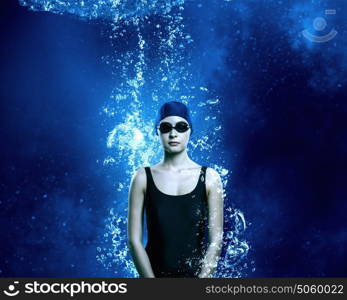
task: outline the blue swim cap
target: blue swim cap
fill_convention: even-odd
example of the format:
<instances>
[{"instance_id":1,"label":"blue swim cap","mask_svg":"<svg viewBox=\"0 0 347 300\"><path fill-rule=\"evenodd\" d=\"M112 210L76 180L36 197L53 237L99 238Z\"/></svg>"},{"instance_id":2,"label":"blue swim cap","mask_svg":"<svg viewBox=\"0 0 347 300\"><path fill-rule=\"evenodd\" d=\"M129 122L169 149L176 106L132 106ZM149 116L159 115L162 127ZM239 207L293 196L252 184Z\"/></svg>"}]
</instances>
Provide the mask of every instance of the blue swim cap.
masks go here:
<instances>
[{"instance_id":1,"label":"blue swim cap","mask_svg":"<svg viewBox=\"0 0 347 300\"><path fill-rule=\"evenodd\" d=\"M193 131L192 124L190 114L188 107L183 103L176 101L171 101L163 104L158 112L158 114L156 120L154 130L156 135L157 134L158 136L157 130L156 130L161 120L169 116L178 116L183 118L187 121L190 126L191 130L191 135Z\"/></svg>"}]
</instances>

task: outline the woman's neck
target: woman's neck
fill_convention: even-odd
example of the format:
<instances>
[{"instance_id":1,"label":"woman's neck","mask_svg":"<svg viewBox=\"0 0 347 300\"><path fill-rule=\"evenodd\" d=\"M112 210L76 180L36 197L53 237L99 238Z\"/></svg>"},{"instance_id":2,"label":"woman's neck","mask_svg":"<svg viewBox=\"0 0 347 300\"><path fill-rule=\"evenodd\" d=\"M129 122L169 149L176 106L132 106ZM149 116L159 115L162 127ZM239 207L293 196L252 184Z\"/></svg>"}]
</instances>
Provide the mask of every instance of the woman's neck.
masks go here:
<instances>
[{"instance_id":1,"label":"woman's neck","mask_svg":"<svg viewBox=\"0 0 347 300\"><path fill-rule=\"evenodd\" d=\"M160 164L164 167L168 169L172 169L174 170L181 169L181 168L192 164L192 162L188 155L186 150L179 153L172 153L164 152L164 157Z\"/></svg>"}]
</instances>

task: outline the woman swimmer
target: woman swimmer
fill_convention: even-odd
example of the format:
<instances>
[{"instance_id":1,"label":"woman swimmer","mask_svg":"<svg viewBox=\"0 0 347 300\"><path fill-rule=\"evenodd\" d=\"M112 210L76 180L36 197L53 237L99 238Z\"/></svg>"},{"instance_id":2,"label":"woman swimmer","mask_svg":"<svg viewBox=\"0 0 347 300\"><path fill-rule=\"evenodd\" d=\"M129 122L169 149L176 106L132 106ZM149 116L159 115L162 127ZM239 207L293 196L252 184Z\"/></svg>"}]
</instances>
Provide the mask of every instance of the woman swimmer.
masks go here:
<instances>
[{"instance_id":1,"label":"woman swimmer","mask_svg":"<svg viewBox=\"0 0 347 300\"><path fill-rule=\"evenodd\" d=\"M159 135L164 152L164 156L161 162L153 166L138 169L132 178L129 191L128 214L128 245L136 268L140 276L145 278L162 277L195 277L204 278L213 277L221 251L223 235L223 189L220 176L214 169L199 165L188 157L187 146L192 130L192 124L188 107L180 102L172 101L163 104L159 111L155 126L156 134ZM146 216L148 239L145 249L142 243L143 221L144 211ZM203 242L207 236L208 242Z\"/></svg>"}]
</instances>

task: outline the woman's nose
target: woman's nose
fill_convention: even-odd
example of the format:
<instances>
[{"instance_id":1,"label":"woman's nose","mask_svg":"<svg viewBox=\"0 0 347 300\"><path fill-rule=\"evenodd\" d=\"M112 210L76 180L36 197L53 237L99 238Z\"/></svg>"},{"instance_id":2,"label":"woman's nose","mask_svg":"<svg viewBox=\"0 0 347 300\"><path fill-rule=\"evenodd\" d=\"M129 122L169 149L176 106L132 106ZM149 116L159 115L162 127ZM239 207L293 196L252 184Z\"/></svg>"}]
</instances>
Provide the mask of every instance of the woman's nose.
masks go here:
<instances>
[{"instance_id":1,"label":"woman's nose","mask_svg":"<svg viewBox=\"0 0 347 300\"><path fill-rule=\"evenodd\" d=\"M171 136L177 136L177 133L175 129L171 129L170 133L168 134Z\"/></svg>"}]
</instances>

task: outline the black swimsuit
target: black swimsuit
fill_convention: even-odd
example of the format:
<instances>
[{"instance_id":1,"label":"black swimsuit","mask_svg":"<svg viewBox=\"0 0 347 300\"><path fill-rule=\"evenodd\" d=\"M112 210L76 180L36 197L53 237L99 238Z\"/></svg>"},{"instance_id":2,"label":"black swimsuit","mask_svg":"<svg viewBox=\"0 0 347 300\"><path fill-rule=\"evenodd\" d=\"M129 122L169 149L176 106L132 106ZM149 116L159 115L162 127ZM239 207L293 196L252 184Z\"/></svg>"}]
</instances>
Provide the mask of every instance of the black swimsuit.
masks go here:
<instances>
[{"instance_id":1,"label":"black swimsuit","mask_svg":"<svg viewBox=\"0 0 347 300\"><path fill-rule=\"evenodd\" d=\"M145 249L149 257L155 277L198 277L201 267L201 263L206 252L207 227L208 213L205 179L205 175L206 167L202 165L198 182L194 190L188 194L180 195L170 195L162 193L155 185L151 172L150 167L145 167L147 178L147 186L145 198L145 206L147 227L148 241Z\"/></svg>"}]
</instances>

